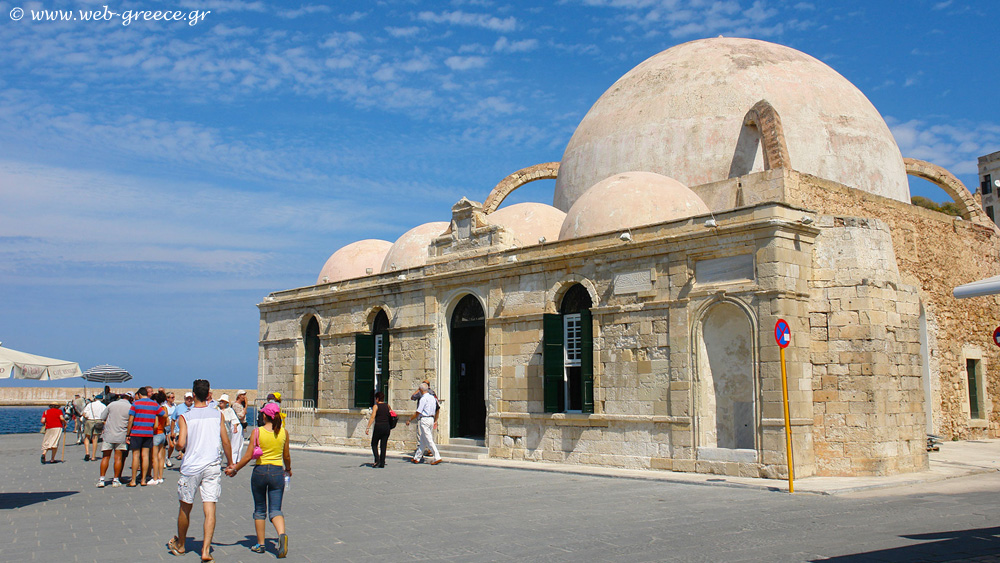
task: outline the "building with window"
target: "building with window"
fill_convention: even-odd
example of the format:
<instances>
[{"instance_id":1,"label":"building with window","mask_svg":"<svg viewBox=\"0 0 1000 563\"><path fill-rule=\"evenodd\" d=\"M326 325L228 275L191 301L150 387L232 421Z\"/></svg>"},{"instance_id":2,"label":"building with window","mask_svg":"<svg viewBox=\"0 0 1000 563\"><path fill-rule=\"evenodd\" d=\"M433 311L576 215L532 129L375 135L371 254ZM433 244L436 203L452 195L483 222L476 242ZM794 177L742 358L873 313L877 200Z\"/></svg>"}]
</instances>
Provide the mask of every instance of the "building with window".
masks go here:
<instances>
[{"instance_id":1,"label":"building with window","mask_svg":"<svg viewBox=\"0 0 1000 563\"><path fill-rule=\"evenodd\" d=\"M1000 232L962 183L942 167L902 156L882 117L859 90L825 64L793 49L756 40L716 38L682 44L654 56L624 75L594 104L573 135L560 162L532 165L501 180L482 204L462 197L441 220L414 227L395 241L362 240L333 252L314 285L274 292L260 304L259 387L295 398L316 398L312 427L296 429L323 444L367 446L364 429L375 389L385 391L393 408L406 413L414 388L426 378L441 400L439 444L479 443L492 458L781 478L787 474L779 354L774 323L784 318L793 330L786 357L796 475L884 475L925 469L925 433L966 438L1000 434L1000 413L995 413L997 349L990 341L997 297L955 300L952 287L1000 274ZM963 216L955 217L911 205L906 174L928 178L952 195ZM500 204L517 187L540 179L556 179L553 203ZM416 434L396 430L392 447L413 448Z\"/></svg>"},{"instance_id":2,"label":"building with window","mask_svg":"<svg viewBox=\"0 0 1000 563\"><path fill-rule=\"evenodd\" d=\"M978 157L978 163L980 186L979 191L982 201L982 205L988 217L996 224L997 218L997 214L1000 213L1000 200L997 193L1000 188L1000 150L993 153Z\"/></svg>"}]
</instances>

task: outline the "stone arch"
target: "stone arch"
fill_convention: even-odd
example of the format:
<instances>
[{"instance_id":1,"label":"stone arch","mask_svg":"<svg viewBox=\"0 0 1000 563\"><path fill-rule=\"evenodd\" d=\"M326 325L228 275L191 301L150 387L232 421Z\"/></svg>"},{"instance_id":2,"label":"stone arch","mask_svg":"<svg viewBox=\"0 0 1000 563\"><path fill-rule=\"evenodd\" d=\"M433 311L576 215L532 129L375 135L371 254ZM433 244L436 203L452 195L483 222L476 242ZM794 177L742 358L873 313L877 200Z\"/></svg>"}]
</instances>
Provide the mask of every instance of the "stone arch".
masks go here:
<instances>
[{"instance_id":1,"label":"stone arch","mask_svg":"<svg viewBox=\"0 0 1000 563\"><path fill-rule=\"evenodd\" d=\"M743 126L754 127L758 130L763 151L763 162L765 170L780 168L791 168L790 158L781 120L779 114L767 100L760 100L748 111L744 119Z\"/></svg>"},{"instance_id":2,"label":"stone arch","mask_svg":"<svg viewBox=\"0 0 1000 563\"><path fill-rule=\"evenodd\" d=\"M550 162L535 165L519 170L509 175L499 182L491 191L483 205L483 213L488 214L497 210L505 198L516 189L526 184L538 180L557 179L560 162Z\"/></svg>"},{"instance_id":3,"label":"stone arch","mask_svg":"<svg viewBox=\"0 0 1000 563\"><path fill-rule=\"evenodd\" d=\"M972 221L977 224L996 227L993 222L989 220L982 208L975 200L973 195L960 180L943 167L922 160L911 158L903 158L904 163L907 174L913 176L922 178L931 182L943 189L954 201L959 208L963 219Z\"/></svg>"},{"instance_id":4,"label":"stone arch","mask_svg":"<svg viewBox=\"0 0 1000 563\"><path fill-rule=\"evenodd\" d=\"M560 304L565 293L574 285L579 284L583 286L590 295L592 303L592 308L600 307L600 300L596 287L592 281L583 276L575 274L570 274L559 280L550 287L545 307L546 312L551 313L558 313Z\"/></svg>"},{"instance_id":5,"label":"stone arch","mask_svg":"<svg viewBox=\"0 0 1000 563\"><path fill-rule=\"evenodd\" d=\"M696 312L697 322L692 325L693 332L695 376L695 429L700 458L715 459L722 461L756 461L756 453L749 454L749 450L759 450L760 391L757 354L758 330L752 310L739 300L721 297L707 303ZM728 454L729 449L746 451L749 456L735 452Z\"/></svg>"},{"instance_id":6,"label":"stone arch","mask_svg":"<svg viewBox=\"0 0 1000 563\"><path fill-rule=\"evenodd\" d=\"M364 324L356 329L356 332L369 332L371 329L376 318L379 313L384 311L389 320L390 328L392 328L395 322L395 318L393 312L388 305L383 302L370 307L367 311L364 318Z\"/></svg>"}]
</instances>

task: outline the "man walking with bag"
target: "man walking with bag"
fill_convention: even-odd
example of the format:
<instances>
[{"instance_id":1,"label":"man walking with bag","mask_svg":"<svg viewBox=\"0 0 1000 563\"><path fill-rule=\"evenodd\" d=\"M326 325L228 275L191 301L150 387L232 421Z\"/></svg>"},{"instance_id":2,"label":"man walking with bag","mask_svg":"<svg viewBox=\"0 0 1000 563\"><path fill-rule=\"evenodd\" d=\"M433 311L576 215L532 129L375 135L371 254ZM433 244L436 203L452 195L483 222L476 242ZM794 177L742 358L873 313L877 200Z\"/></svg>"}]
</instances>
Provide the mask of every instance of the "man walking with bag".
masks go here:
<instances>
[{"instance_id":1,"label":"man walking with bag","mask_svg":"<svg viewBox=\"0 0 1000 563\"><path fill-rule=\"evenodd\" d=\"M178 484L179 508L177 523L177 535L168 542L167 546L173 555L181 555L185 553L186 534L190 523L190 515L196 491L200 492L205 517L204 528L204 538L201 555L202 561L212 561L211 544L216 522L216 505L221 493L221 476L223 471L219 455L220 449L228 462L225 471L233 469L233 460L229 436L223 416L218 410L209 407L210 385L208 381L200 379L193 382L194 406L178 418L179 430L176 447L184 453Z\"/></svg>"},{"instance_id":2,"label":"man walking with bag","mask_svg":"<svg viewBox=\"0 0 1000 563\"><path fill-rule=\"evenodd\" d=\"M429 384L421 383L419 390L421 394L416 411L406 423L409 427L410 422L418 418L418 445L412 459L412 463L420 463L424 456L425 447L434 456L431 465L438 465L442 460L433 438L433 431L437 425L435 418L437 407L437 399L429 391Z\"/></svg>"}]
</instances>

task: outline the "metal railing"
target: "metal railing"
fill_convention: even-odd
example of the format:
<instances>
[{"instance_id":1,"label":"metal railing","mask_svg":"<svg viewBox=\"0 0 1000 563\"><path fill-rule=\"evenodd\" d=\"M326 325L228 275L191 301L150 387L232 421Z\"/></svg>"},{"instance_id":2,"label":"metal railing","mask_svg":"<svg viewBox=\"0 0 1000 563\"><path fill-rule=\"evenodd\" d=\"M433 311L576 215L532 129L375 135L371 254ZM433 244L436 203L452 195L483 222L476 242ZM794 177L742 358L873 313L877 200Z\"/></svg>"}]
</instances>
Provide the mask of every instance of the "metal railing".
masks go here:
<instances>
[{"instance_id":1,"label":"metal railing","mask_svg":"<svg viewBox=\"0 0 1000 563\"><path fill-rule=\"evenodd\" d=\"M282 422L292 443L300 443L305 446L310 444L321 445L316 427L315 402L311 399L283 399L280 403L281 413L285 415ZM258 420L257 415L262 407L267 403L267 399L256 399L253 404L254 411L252 421L248 420L251 426L256 426Z\"/></svg>"}]
</instances>

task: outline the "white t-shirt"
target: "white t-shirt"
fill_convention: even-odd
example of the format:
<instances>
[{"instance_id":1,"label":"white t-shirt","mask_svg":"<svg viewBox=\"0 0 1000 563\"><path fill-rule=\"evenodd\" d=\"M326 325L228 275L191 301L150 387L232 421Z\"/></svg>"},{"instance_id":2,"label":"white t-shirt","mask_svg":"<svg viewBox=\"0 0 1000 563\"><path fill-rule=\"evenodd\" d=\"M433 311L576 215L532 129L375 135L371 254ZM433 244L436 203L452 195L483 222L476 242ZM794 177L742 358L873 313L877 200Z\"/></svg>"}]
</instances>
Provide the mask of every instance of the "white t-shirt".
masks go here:
<instances>
[{"instance_id":1,"label":"white t-shirt","mask_svg":"<svg viewBox=\"0 0 1000 563\"><path fill-rule=\"evenodd\" d=\"M209 407L194 407L182 414L187 426L187 430L185 450L180 472L184 476L196 476L209 466L220 462L219 455L222 443L220 434L221 430L222 418L219 410Z\"/></svg>"},{"instance_id":2,"label":"white t-shirt","mask_svg":"<svg viewBox=\"0 0 1000 563\"><path fill-rule=\"evenodd\" d=\"M107 407L99 401L91 401L83 410L83 418L90 420L97 420L101 419Z\"/></svg>"}]
</instances>

